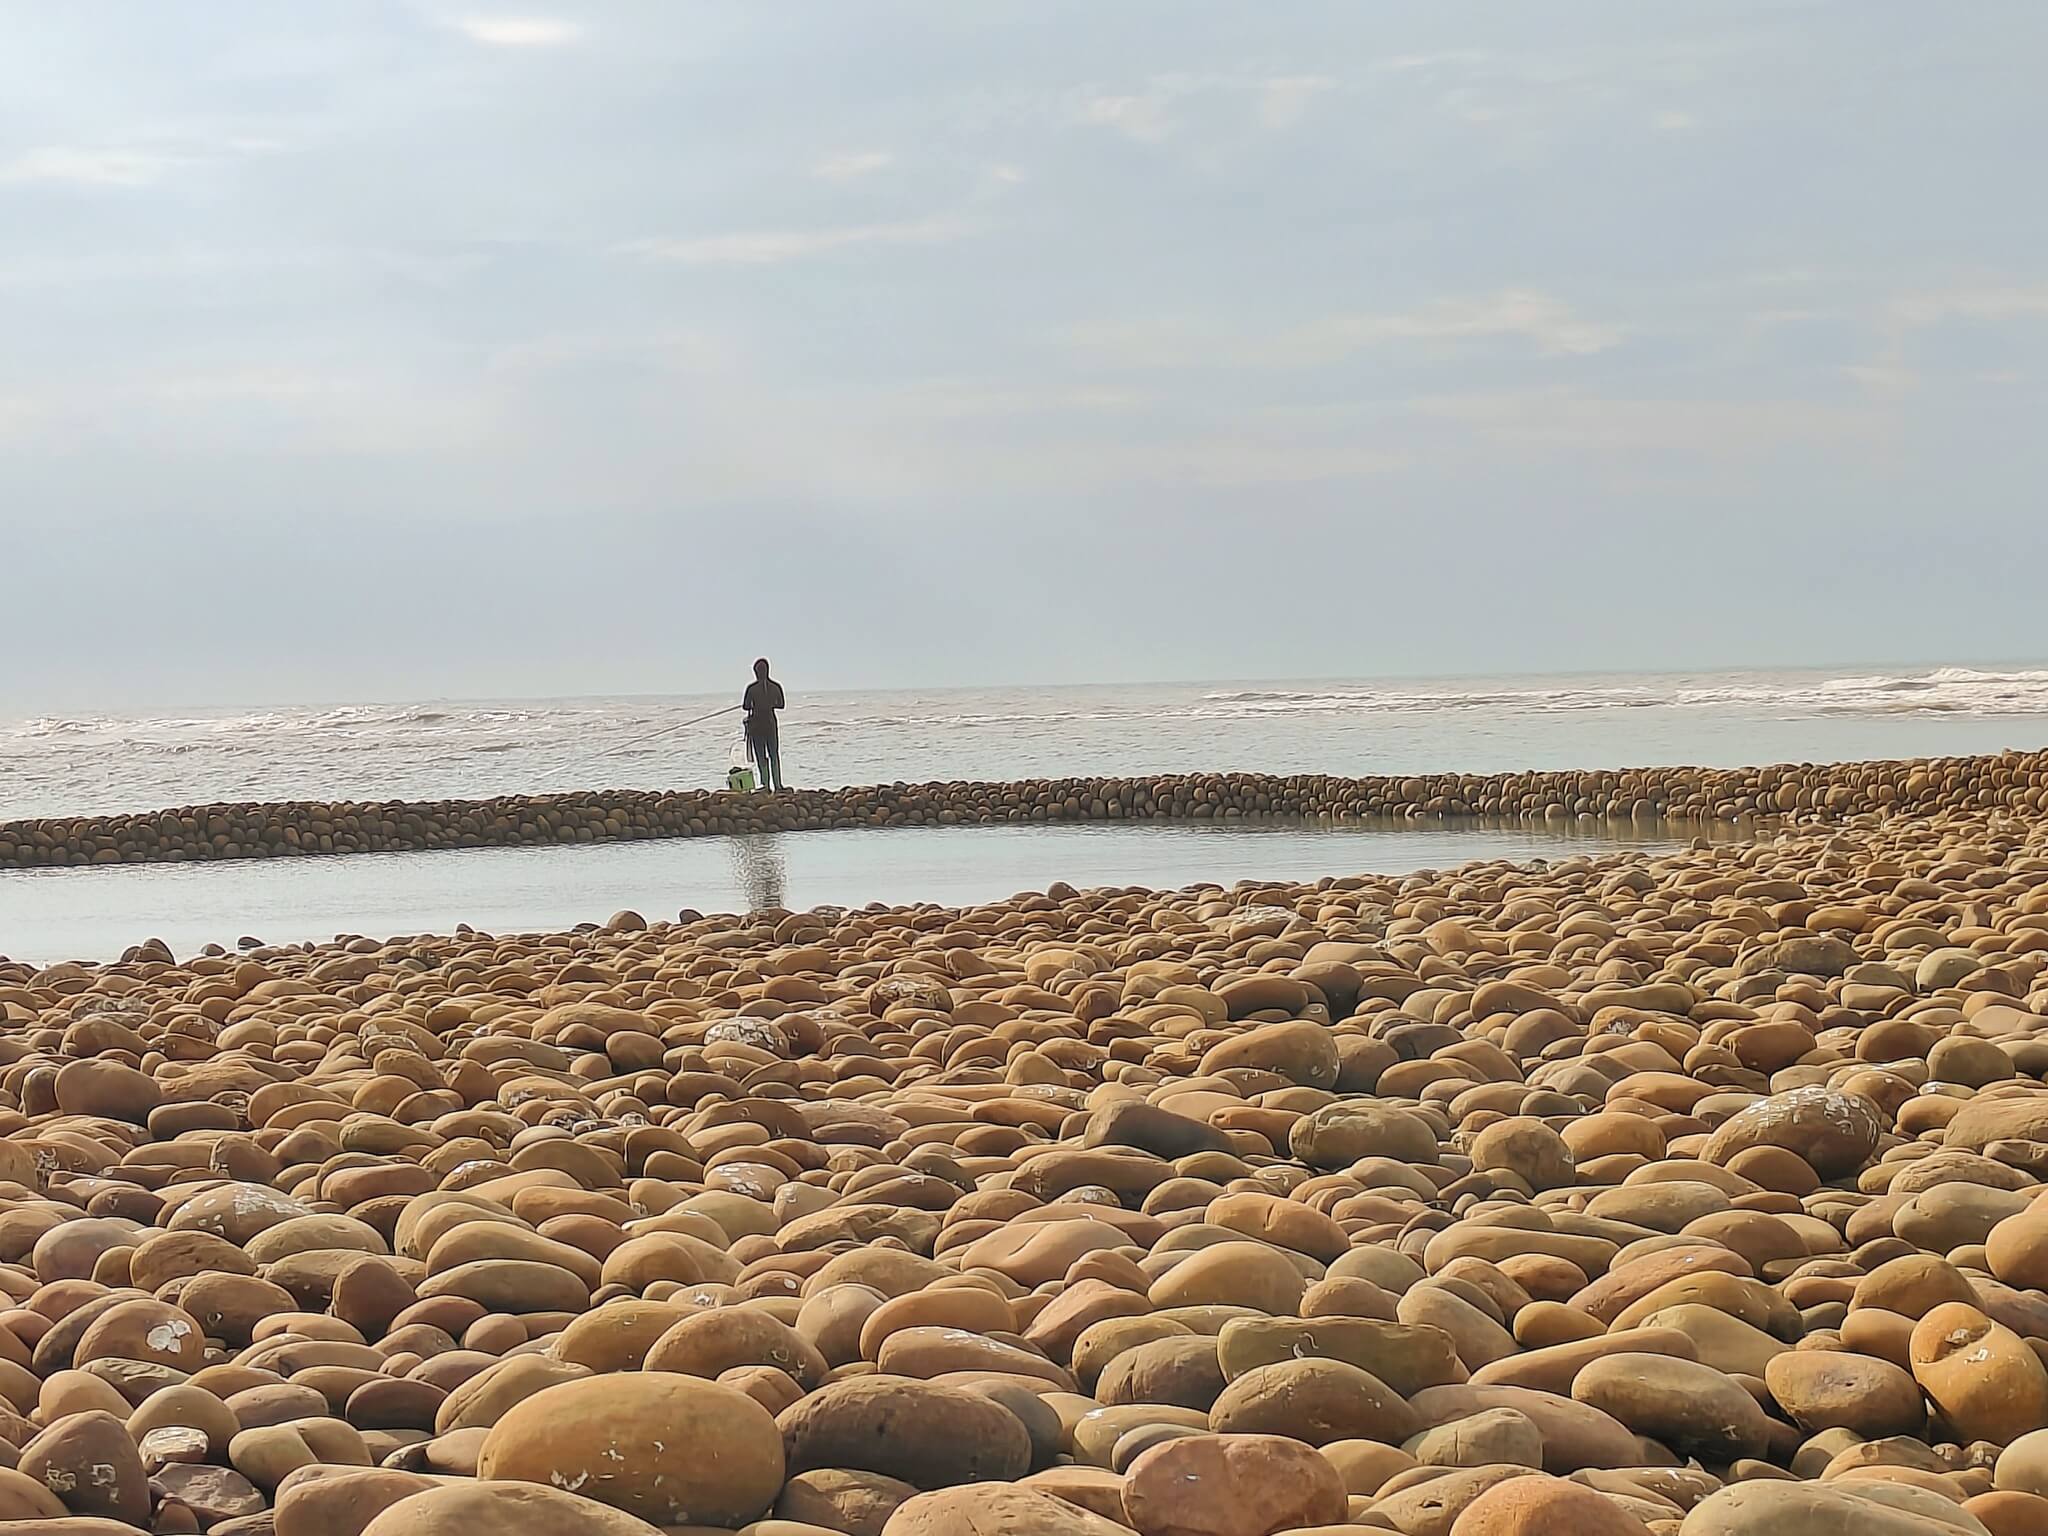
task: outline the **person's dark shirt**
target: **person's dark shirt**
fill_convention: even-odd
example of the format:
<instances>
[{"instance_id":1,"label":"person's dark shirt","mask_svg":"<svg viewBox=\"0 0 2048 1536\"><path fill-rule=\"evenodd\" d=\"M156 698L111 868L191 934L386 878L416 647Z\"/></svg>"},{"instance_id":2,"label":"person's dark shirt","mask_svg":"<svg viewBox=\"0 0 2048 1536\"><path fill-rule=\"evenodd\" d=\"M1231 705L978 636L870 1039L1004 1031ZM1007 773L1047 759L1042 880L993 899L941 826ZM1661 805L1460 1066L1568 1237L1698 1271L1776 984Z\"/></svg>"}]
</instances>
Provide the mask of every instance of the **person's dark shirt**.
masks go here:
<instances>
[{"instance_id":1,"label":"person's dark shirt","mask_svg":"<svg viewBox=\"0 0 2048 1536\"><path fill-rule=\"evenodd\" d=\"M772 678L753 682L747 687L742 702L746 713L745 725L748 731L763 736L774 736L777 732L776 712L785 707L784 692L779 684Z\"/></svg>"}]
</instances>

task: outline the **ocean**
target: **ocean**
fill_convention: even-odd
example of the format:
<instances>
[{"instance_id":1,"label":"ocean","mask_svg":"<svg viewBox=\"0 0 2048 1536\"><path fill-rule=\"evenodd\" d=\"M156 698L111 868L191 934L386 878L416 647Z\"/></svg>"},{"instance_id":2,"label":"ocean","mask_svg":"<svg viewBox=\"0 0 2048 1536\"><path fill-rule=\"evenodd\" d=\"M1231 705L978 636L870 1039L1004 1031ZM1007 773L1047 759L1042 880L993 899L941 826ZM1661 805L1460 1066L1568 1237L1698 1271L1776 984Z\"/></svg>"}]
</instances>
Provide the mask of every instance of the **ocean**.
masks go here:
<instances>
[{"instance_id":1,"label":"ocean","mask_svg":"<svg viewBox=\"0 0 2048 1536\"><path fill-rule=\"evenodd\" d=\"M786 777L801 785L1195 771L1379 773L1837 760L1987 752L2048 743L2048 668L1928 668L809 693L792 677L782 735ZM19 959L107 958L152 935L181 952L253 938L273 943L447 931L463 921L492 932L561 928L630 908L645 914L924 901L969 904L1066 883L1163 887L1445 867L1475 859L1525 860L1665 847L1698 828L1398 826L1097 826L873 830L565 848L491 849L260 862L0 872L0 953ZM447 798L562 789L721 786L730 763L737 716L671 729L737 698L719 696L376 703L38 718L0 723L0 818L161 808L220 800Z\"/></svg>"},{"instance_id":2,"label":"ocean","mask_svg":"<svg viewBox=\"0 0 2048 1536\"><path fill-rule=\"evenodd\" d=\"M1194 771L1326 772L1338 775L1804 761L1974 753L2048 743L2048 664L2041 667L1637 674L808 693L793 675L781 735L786 778L807 786ZM679 731L671 727L738 700L741 678L728 695L369 703L41 717L0 722L0 818L155 809L213 801L438 798L589 788L715 787L724 783L737 730L736 713Z\"/></svg>"}]
</instances>

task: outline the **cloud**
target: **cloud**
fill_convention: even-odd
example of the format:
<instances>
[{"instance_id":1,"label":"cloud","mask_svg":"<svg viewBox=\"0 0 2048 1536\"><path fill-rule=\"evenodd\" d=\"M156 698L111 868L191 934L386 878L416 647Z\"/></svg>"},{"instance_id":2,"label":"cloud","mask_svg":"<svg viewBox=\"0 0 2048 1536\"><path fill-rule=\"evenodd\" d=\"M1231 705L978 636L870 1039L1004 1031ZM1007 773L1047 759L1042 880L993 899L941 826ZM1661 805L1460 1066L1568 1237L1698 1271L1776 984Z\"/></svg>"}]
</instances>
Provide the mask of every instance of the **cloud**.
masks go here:
<instances>
[{"instance_id":1,"label":"cloud","mask_svg":"<svg viewBox=\"0 0 2048 1536\"><path fill-rule=\"evenodd\" d=\"M1920 381L1918 373L1900 361L1844 365L1842 375L1871 397L1894 400L1901 398L1917 387Z\"/></svg>"},{"instance_id":2,"label":"cloud","mask_svg":"<svg viewBox=\"0 0 2048 1536\"><path fill-rule=\"evenodd\" d=\"M26 440L37 434L40 424L40 412L36 401L25 395L0 394L0 441L19 439Z\"/></svg>"},{"instance_id":3,"label":"cloud","mask_svg":"<svg viewBox=\"0 0 2048 1536\"><path fill-rule=\"evenodd\" d=\"M1084 123L1111 128L1140 143L1154 144L1162 142L1172 134L1175 125L1167 113L1172 94L1163 90L1141 95L1101 95L1090 98L1081 105L1080 118Z\"/></svg>"},{"instance_id":4,"label":"cloud","mask_svg":"<svg viewBox=\"0 0 2048 1536\"><path fill-rule=\"evenodd\" d=\"M814 176L829 181L849 181L872 175L884 170L893 164L894 158L890 153L879 151L843 152L828 156L817 162L813 169Z\"/></svg>"},{"instance_id":5,"label":"cloud","mask_svg":"<svg viewBox=\"0 0 2048 1536\"><path fill-rule=\"evenodd\" d=\"M1032 389L948 379L834 408L857 426L868 451L884 466L883 474L945 484L969 491L996 481L1014 490L1093 492L1112 485L1218 489L1297 486L1381 477L1409 467L1399 447L1374 441L1360 412L1260 410L1214 416L1201 407L1189 412L1162 398L1090 385Z\"/></svg>"},{"instance_id":6,"label":"cloud","mask_svg":"<svg viewBox=\"0 0 2048 1536\"><path fill-rule=\"evenodd\" d=\"M180 163L176 158L152 152L123 149L53 145L33 148L0 165L0 183L39 183L111 188L134 188L149 185Z\"/></svg>"},{"instance_id":7,"label":"cloud","mask_svg":"<svg viewBox=\"0 0 2048 1536\"><path fill-rule=\"evenodd\" d=\"M982 232L982 224L953 215L943 214L896 222L793 230L766 230L687 238L639 240L621 248L624 254L657 261L709 265L770 265L798 261L834 252L861 247L934 245L969 238Z\"/></svg>"},{"instance_id":8,"label":"cloud","mask_svg":"<svg viewBox=\"0 0 2048 1536\"><path fill-rule=\"evenodd\" d=\"M1455 344L1504 340L1522 343L1549 357L1591 356L1619 346L1627 334L1620 326L1583 316L1562 300L1536 291L1513 289L1494 294L1436 301L1407 310L1341 313L1269 334L1226 333L1191 319L1136 319L1069 331L1068 344L1103 356L1110 364L1143 369L1181 369L1195 367L1305 369L1334 365L1359 352L1407 344Z\"/></svg>"},{"instance_id":9,"label":"cloud","mask_svg":"<svg viewBox=\"0 0 2048 1536\"><path fill-rule=\"evenodd\" d=\"M578 23L563 19L537 16L471 15L456 20L453 24L456 30L477 43L493 47L526 49L558 47L574 43L582 37L583 29Z\"/></svg>"},{"instance_id":10,"label":"cloud","mask_svg":"<svg viewBox=\"0 0 2048 1536\"><path fill-rule=\"evenodd\" d=\"M1773 449L1789 441L1845 441L1881 432L1886 417L1868 404L1842 404L1799 398L1690 398L1600 397L1566 389L1424 398L1411 402L1418 415L1463 425L1498 443L1545 451L1664 458L1695 455L1712 459Z\"/></svg>"},{"instance_id":11,"label":"cloud","mask_svg":"<svg viewBox=\"0 0 2048 1536\"><path fill-rule=\"evenodd\" d=\"M1290 127L1302 120L1316 99L1336 86L1336 81L1327 75L1294 75L1274 77L1265 81L1259 90L1261 120L1270 128Z\"/></svg>"},{"instance_id":12,"label":"cloud","mask_svg":"<svg viewBox=\"0 0 2048 1536\"><path fill-rule=\"evenodd\" d=\"M486 365L493 375L512 379L541 377L561 370L635 362L668 368L707 370L730 367L731 359L726 349L713 338L696 330L664 329L626 333L590 332L545 335L500 346L488 355Z\"/></svg>"},{"instance_id":13,"label":"cloud","mask_svg":"<svg viewBox=\"0 0 2048 1536\"><path fill-rule=\"evenodd\" d=\"M1890 312L1897 323L1908 328L1927 328L1956 319L1978 321L2048 317L2048 286L2034 287L1994 285L1911 294L1894 301Z\"/></svg>"},{"instance_id":14,"label":"cloud","mask_svg":"<svg viewBox=\"0 0 2048 1536\"><path fill-rule=\"evenodd\" d=\"M1586 319L1556 297L1529 290L1507 290L1487 297L1442 300L1409 311L1343 316L1301 338L1313 346L1319 338L1346 350L1393 341L1458 341L1507 337L1526 341L1547 355L1589 355L1611 349L1622 341L1624 333L1617 326Z\"/></svg>"},{"instance_id":15,"label":"cloud","mask_svg":"<svg viewBox=\"0 0 2048 1536\"><path fill-rule=\"evenodd\" d=\"M892 399L908 414L935 420L1002 419L1029 416L1123 414L1141 410L1155 403L1152 394L1126 389L1084 384L1031 387L1007 383L993 384L943 377L893 391Z\"/></svg>"},{"instance_id":16,"label":"cloud","mask_svg":"<svg viewBox=\"0 0 2048 1536\"><path fill-rule=\"evenodd\" d=\"M1455 70L1462 71L1485 65L1496 65L1501 57L1495 53L1474 49L1385 56L1372 64L1374 73L1438 75Z\"/></svg>"},{"instance_id":17,"label":"cloud","mask_svg":"<svg viewBox=\"0 0 2048 1536\"><path fill-rule=\"evenodd\" d=\"M1613 131L1617 124L1644 125L1660 135L1695 132L1704 120L1692 103L1713 103L1733 73L1754 74L1756 56L1774 56L1780 46L1764 28L1724 30L1718 25L1686 35L1641 35L1631 38L1564 40L1495 49L1454 49L1383 56L1367 65L1381 86L1375 96L1408 111L1431 111L1488 135L1486 142L1523 158L1547 158L1571 140Z\"/></svg>"},{"instance_id":18,"label":"cloud","mask_svg":"<svg viewBox=\"0 0 2048 1536\"><path fill-rule=\"evenodd\" d=\"M2048 286L1988 280L1982 282L1900 293L1870 304L1874 334L1872 355L1842 368L1843 375L1872 397L1897 398L1922 384L1928 371L1944 373L1952 383L1961 373L1952 365L1944 367L1924 357L1923 335L1954 324L1999 325L2007 322L2048 320Z\"/></svg>"},{"instance_id":19,"label":"cloud","mask_svg":"<svg viewBox=\"0 0 2048 1536\"><path fill-rule=\"evenodd\" d=\"M1182 128L1182 110L1203 97L1251 104L1258 124L1269 129L1283 129L1301 121L1316 98L1335 88L1338 82L1328 75L1299 73L1267 75L1218 75L1172 74L1151 77L1141 90L1126 92L1096 92L1081 97L1073 109L1073 119L1085 125L1111 129L1140 144L1157 145L1174 136Z\"/></svg>"},{"instance_id":20,"label":"cloud","mask_svg":"<svg viewBox=\"0 0 2048 1536\"><path fill-rule=\"evenodd\" d=\"M1295 486L1366 479L1397 473L1409 467L1410 461L1402 454L1368 444L1337 442L1303 442L1285 438L1276 440L1230 432L1216 432L1191 440L1105 452L1098 468L1130 480L1208 488L1245 488Z\"/></svg>"},{"instance_id":21,"label":"cloud","mask_svg":"<svg viewBox=\"0 0 2048 1536\"><path fill-rule=\"evenodd\" d=\"M368 392L365 382L350 375L265 363L255 366L169 374L151 381L146 392L153 398L174 404L334 402L364 398Z\"/></svg>"}]
</instances>

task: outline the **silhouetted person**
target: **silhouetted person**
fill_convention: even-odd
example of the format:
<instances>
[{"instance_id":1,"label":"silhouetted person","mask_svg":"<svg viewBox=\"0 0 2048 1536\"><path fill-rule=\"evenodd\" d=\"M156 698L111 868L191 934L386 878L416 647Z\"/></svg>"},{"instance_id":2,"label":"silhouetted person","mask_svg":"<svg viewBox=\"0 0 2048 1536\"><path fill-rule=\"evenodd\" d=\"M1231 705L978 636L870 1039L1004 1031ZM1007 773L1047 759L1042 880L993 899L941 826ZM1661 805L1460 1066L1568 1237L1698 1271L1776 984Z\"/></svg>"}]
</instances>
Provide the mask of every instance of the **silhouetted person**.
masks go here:
<instances>
[{"instance_id":1,"label":"silhouetted person","mask_svg":"<svg viewBox=\"0 0 2048 1536\"><path fill-rule=\"evenodd\" d=\"M745 736L756 766L759 787L764 790L785 789L780 768L777 712L785 707L784 693L779 683L772 679L768 660L759 658L754 665L755 680L746 690L743 698Z\"/></svg>"}]
</instances>

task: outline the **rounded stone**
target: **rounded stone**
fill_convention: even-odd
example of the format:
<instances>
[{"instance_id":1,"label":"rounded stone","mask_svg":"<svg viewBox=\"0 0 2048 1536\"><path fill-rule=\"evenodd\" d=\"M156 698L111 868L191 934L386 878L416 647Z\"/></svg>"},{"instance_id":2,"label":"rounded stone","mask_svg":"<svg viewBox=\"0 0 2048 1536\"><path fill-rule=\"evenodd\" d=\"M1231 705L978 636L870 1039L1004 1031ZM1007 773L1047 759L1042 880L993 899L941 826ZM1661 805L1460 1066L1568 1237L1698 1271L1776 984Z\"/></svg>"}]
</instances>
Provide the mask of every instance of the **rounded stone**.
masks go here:
<instances>
[{"instance_id":1,"label":"rounded stone","mask_svg":"<svg viewBox=\"0 0 2048 1536\"><path fill-rule=\"evenodd\" d=\"M1492 1408L1421 1432L1401 1448L1420 1465L1465 1468L1514 1464L1538 1470L1543 1466L1543 1436L1533 1420L1521 1412L1507 1408Z\"/></svg>"},{"instance_id":2,"label":"rounded stone","mask_svg":"<svg viewBox=\"0 0 2048 1536\"><path fill-rule=\"evenodd\" d=\"M22 1445L16 1469L50 1490L72 1514L118 1520L137 1526L147 1525L150 1506L149 1480L138 1449L121 1419L100 1410L66 1415Z\"/></svg>"},{"instance_id":3,"label":"rounded stone","mask_svg":"<svg viewBox=\"0 0 2048 1536\"><path fill-rule=\"evenodd\" d=\"M1824 1180L1853 1172L1869 1158L1885 1126L1875 1106L1865 1098L1818 1085L1809 1085L1763 1099L1734 1114L1712 1133L1702 1154L1708 1162L1725 1165L1740 1153L1759 1146L1777 1147L1797 1155Z\"/></svg>"},{"instance_id":4,"label":"rounded stone","mask_svg":"<svg viewBox=\"0 0 2048 1536\"><path fill-rule=\"evenodd\" d=\"M555 1488L524 1482L459 1482L420 1493L388 1506L364 1527L359 1536L497 1536L660 1536L659 1528L624 1511Z\"/></svg>"},{"instance_id":5,"label":"rounded stone","mask_svg":"<svg viewBox=\"0 0 2048 1536\"><path fill-rule=\"evenodd\" d=\"M1021 1422L997 1402L962 1389L906 1378L869 1375L828 1383L777 1416L790 1474L830 1467L877 1472L927 1491L969 1481L1013 1481L1029 1472L1032 1456L1031 1439Z\"/></svg>"},{"instance_id":6,"label":"rounded stone","mask_svg":"<svg viewBox=\"0 0 2048 1536\"><path fill-rule=\"evenodd\" d=\"M1130 1536L1127 1527L1049 1494L1014 1485L996 1483L971 1485L920 1494L898 1507L883 1527L881 1536L1039 1536Z\"/></svg>"},{"instance_id":7,"label":"rounded stone","mask_svg":"<svg viewBox=\"0 0 2048 1536\"><path fill-rule=\"evenodd\" d=\"M1313 1168L1341 1168L1368 1157L1386 1157L1403 1164L1435 1165L1440 1153L1434 1133L1420 1116L1389 1106L1349 1100L1319 1108L1296 1122L1289 1135L1292 1153Z\"/></svg>"},{"instance_id":8,"label":"rounded stone","mask_svg":"<svg viewBox=\"0 0 2048 1536\"><path fill-rule=\"evenodd\" d=\"M1412 1438L1422 1427L1408 1404L1386 1384L1357 1367L1333 1360L1305 1359L1258 1367L1234 1379L1210 1409L1210 1424L1217 1432L1285 1436L1316 1446L1337 1440L1366 1439L1397 1446Z\"/></svg>"},{"instance_id":9,"label":"rounded stone","mask_svg":"<svg viewBox=\"0 0 2048 1536\"><path fill-rule=\"evenodd\" d=\"M774 1518L819 1526L851 1536L880 1536L890 1516L899 1506L918 1495L918 1489L907 1483L880 1474L835 1468L825 1468L797 1474L786 1482L774 1505Z\"/></svg>"},{"instance_id":10,"label":"rounded stone","mask_svg":"<svg viewBox=\"0 0 2048 1536\"><path fill-rule=\"evenodd\" d=\"M1769 1422L1754 1398L1735 1381L1709 1366L1664 1355L1625 1353L1604 1356L1585 1365L1571 1382L1572 1399L1600 1410L1636 1432L1660 1441L1679 1454L1721 1463L1762 1456L1772 1440Z\"/></svg>"},{"instance_id":11,"label":"rounded stone","mask_svg":"<svg viewBox=\"0 0 2048 1536\"><path fill-rule=\"evenodd\" d=\"M2048 1368L2022 1338L1966 1303L1945 1303L1930 1310L1913 1329L1909 1345L1913 1377L1961 1438L2004 1446L2048 1422Z\"/></svg>"},{"instance_id":12,"label":"rounded stone","mask_svg":"<svg viewBox=\"0 0 2048 1536\"><path fill-rule=\"evenodd\" d=\"M770 1414L744 1394L687 1376L661 1372L642 1372L567 1382L538 1392L512 1407L490 1429L478 1458L478 1476L549 1484L628 1512L654 1523L740 1526L762 1515L784 1482L784 1458L781 1437Z\"/></svg>"},{"instance_id":13,"label":"rounded stone","mask_svg":"<svg viewBox=\"0 0 2048 1536\"><path fill-rule=\"evenodd\" d=\"M1227 1241L1194 1251L1153 1282L1148 1295L1158 1309L1219 1304L1246 1307L1271 1315L1294 1316L1307 1284L1300 1269L1280 1251L1262 1243Z\"/></svg>"},{"instance_id":14,"label":"rounded stone","mask_svg":"<svg viewBox=\"0 0 2048 1536\"><path fill-rule=\"evenodd\" d=\"M1174 1438L1149 1448L1131 1464L1124 1489L1124 1513L1141 1536L1270 1536L1274 1532L1342 1522L1348 1513L1348 1495L1333 1465L1298 1440L1267 1435L1222 1433Z\"/></svg>"},{"instance_id":15,"label":"rounded stone","mask_svg":"<svg viewBox=\"0 0 2048 1536\"><path fill-rule=\"evenodd\" d=\"M1766 1365L1762 1377L1772 1397L1801 1428L1811 1434L1833 1428L1847 1429L1866 1439L1919 1434L1926 1424L1921 1389L1911 1374L1890 1362L1848 1352L1801 1348L1774 1354Z\"/></svg>"},{"instance_id":16,"label":"rounded stone","mask_svg":"<svg viewBox=\"0 0 2048 1536\"><path fill-rule=\"evenodd\" d=\"M1450 1528L1450 1536L1649 1536L1649 1528L1607 1496L1581 1484L1550 1476L1530 1475L1499 1481L1466 1504Z\"/></svg>"},{"instance_id":17,"label":"rounded stone","mask_svg":"<svg viewBox=\"0 0 2048 1536\"><path fill-rule=\"evenodd\" d=\"M1571 1186L1576 1178L1574 1155L1562 1136L1538 1118L1510 1117L1485 1126L1472 1141L1469 1155L1475 1170L1497 1170L1510 1173L1531 1189L1539 1192Z\"/></svg>"}]
</instances>

